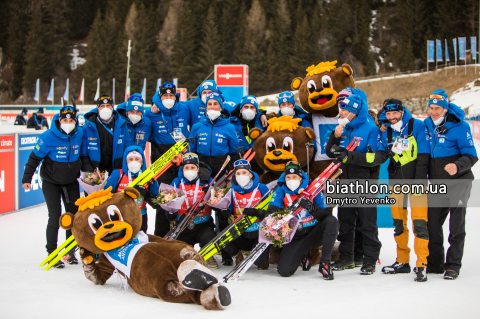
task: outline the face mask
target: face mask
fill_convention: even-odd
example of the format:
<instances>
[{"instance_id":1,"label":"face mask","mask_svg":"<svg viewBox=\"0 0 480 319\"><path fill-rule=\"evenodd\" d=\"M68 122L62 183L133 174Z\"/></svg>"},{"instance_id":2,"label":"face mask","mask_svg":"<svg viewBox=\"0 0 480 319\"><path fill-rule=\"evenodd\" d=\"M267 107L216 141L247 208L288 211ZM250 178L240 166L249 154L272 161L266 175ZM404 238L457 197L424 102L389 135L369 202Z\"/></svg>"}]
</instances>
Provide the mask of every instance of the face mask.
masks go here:
<instances>
[{"instance_id":1,"label":"face mask","mask_svg":"<svg viewBox=\"0 0 480 319\"><path fill-rule=\"evenodd\" d=\"M250 109L245 109L247 110L242 111L242 116L245 120L249 121L255 118L256 113L254 113L256 112Z\"/></svg>"},{"instance_id":2,"label":"face mask","mask_svg":"<svg viewBox=\"0 0 480 319\"><path fill-rule=\"evenodd\" d=\"M170 109L174 106L175 102L175 100L171 99L164 99L166 100L162 100L162 103L165 108Z\"/></svg>"},{"instance_id":3,"label":"face mask","mask_svg":"<svg viewBox=\"0 0 480 319\"><path fill-rule=\"evenodd\" d=\"M401 131L403 125L403 121L401 120L396 123L391 125L391 128L394 130L398 132L400 132L400 129Z\"/></svg>"},{"instance_id":4,"label":"face mask","mask_svg":"<svg viewBox=\"0 0 480 319\"><path fill-rule=\"evenodd\" d=\"M142 118L142 116L131 114L129 114L128 117L132 123L133 124L135 124L139 122Z\"/></svg>"},{"instance_id":5,"label":"face mask","mask_svg":"<svg viewBox=\"0 0 480 319\"><path fill-rule=\"evenodd\" d=\"M300 180L290 180L286 182L287 187L292 191L295 191L300 186L301 182Z\"/></svg>"},{"instance_id":6,"label":"face mask","mask_svg":"<svg viewBox=\"0 0 480 319\"><path fill-rule=\"evenodd\" d=\"M343 126L347 125L350 121L348 118L348 116L345 118L339 118L338 121L339 125L343 125Z\"/></svg>"},{"instance_id":7,"label":"face mask","mask_svg":"<svg viewBox=\"0 0 480 319\"><path fill-rule=\"evenodd\" d=\"M28 119L28 116L27 117L26 115L22 117L26 120Z\"/></svg>"},{"instance_id":8,"label":"face mask","mask_svg":"<svg viewBox=\"0 0 480 319\"><path fill-rule=\"evenodd\" d=\"M112 109L105 107L99 111L99 117L105 121L109 120L111 118L113 111Z\"/></svg>"},{"instance_id":9,"label":"face mask","mask_svg":"<svg viewBox=\"0 0 480 319\"><path fill-rule=\"evenodd\" d=\"M217 119L221 114L221 112L219 111L214 110L210 110L208 111L207 112L207 116L213 121Z\"/></svg>"},{"instance_id":10,"label":"face mask","mask_svg":"<svg viewBox=\"0 0 480 319\"><path fill-rule=\"evenodd\" d=\"M249 176L245 175L239 175L241 176L237 176L236 179L237 182L242 188L249 184L251 179L250 178Z\"/></svg>"},{"instance_id":11,"label":"face mask","mask_svg":"<svg viewBox=\"0 0 480 319\"><path fill-rule=\"evenodd\" d=\"M139 172L142 166L142 164L136 161L129 162L127 166L130 172L135 173Z\"/></svg>"},{"instance_id":12,"label":"face mask","mask_svg":"<svg viewBox=\"0 0 480 319\"><path fill-rule=\"evenodd\" d=\"M62 130L67 134L68 134L75 128L75 124L65 124L63 123L60 125Z\"/></svg>"},{"instance_id":13,"label":"face mask","mask_svg":"<svg viewBox=\"0 0 480 319\"><path fill-rule=\"evenodd\" d=\"M192 181L196 179L198 175L197 171L191 170L186 170L188 171L184 171L183 176L184 174L184 177L190 181Z\"/></svg>"},{"instance_id":14,"label":"face mask","mask_svg":"<svg viewBox=\"0 0 480 319\"><path fill-rule=\"evenodd\" d=\"M437 119L438 120L433 121L436 126L440 125L444 120L445 119L443 116Z\"/></svg>"},{"instance_id":15,"label":"face mask","mask_svg":"<svg viewBox=\"0 0 480 319\"><path fill-rule=\"evenodd\" d=\"M202 95L201 99L205 105L206 103L207 98L206 94L204 95Z\"/></svg>"},{"instance_id":16,"label":"face mask","mask_svg":"<svg viewBox=\"0 0 480 319\"><path fill-rule=\"evenodd\" d=\"M295 110L293 108L287 107L285 107L280 110L280 111L282 115L287 116L294 116L295 114Z\"/></svg>"}]
</instances>

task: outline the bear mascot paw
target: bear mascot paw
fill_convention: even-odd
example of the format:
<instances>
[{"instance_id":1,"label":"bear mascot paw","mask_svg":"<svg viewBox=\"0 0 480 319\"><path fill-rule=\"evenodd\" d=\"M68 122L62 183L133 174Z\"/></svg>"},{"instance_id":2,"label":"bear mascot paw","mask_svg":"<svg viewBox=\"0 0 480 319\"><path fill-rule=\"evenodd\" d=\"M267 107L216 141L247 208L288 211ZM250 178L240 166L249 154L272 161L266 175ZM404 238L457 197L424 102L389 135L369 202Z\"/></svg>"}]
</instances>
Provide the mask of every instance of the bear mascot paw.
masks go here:
<instances>
[{"instance_id":1,"label":"bear mascot paw","mask_svg":"<svg viewBox=\"0 0 480 319\"><path fill-rule=\"evenodd\" d=\"M190 246L180 241L168 241L157 236L147 235L140 230L142 219L140 210L136 202L140 195L136 189L128 187L123 192L111 194L111 188L93 193L86 197L79 198L75 204L80 207L75 215L67 213L60 217L60 226L65 229L71 229L80 249L80 253L85 277L97 285L103 285L116 271L125 277L130 287L137 293L144 296L160 298L165 301L177 303L192 303L201 304L206 310L224 310L231 302L230 293L226 287L219 283L218 279L205 265L204 259ZM99 260L94 259L95 254L100 254Z\"/></svg>"}]
</instances>

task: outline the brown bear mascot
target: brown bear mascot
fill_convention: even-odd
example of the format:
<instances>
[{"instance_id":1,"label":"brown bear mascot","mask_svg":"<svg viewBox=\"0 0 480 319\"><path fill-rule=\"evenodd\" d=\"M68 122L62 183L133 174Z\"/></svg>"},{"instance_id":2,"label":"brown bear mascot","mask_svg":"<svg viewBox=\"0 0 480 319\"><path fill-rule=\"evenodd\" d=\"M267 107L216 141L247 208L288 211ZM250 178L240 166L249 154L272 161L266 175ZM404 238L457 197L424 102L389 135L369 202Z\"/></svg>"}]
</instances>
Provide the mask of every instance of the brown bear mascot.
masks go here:
<instances>
[{"instance_id":1,"label":"brown bear mascot","mask_svg":"<svg viewBox=\"0 0 480 319\"><path fill-rule=\"evenodd\" d=\"M268 120L269 125L266 131L262 134L261 130L257 128L250 130L249 137L255 141L253 149L256 153L254 158L263 170L267 171L261 178L261 183L267 184L278 179L280 175L284 172L285 164L290 161L298 161L305 168L313 157L313 146L309 146L308 157L307 154L306 143L310 144L316 139L315 132L310 128L306 128L299 126L300 118L295 119L291 116L282 116L278 118L272 118Z\"/></svg>"},{"instance_id":2,"label":"brown bear mascot","mask_svg":"<svg viewBox=\"0 0 480 319\"><path fill-rule=\"evenodd\" d=\"M338 117L339 111L336 100L338 93L347 87L355 88L355 83L353 77L353 69L347 64L342 64L341 68L336 68L337 61L331 62L322 62L317 65L313 65L306 69L307 73L305 78L298 77L293 80L291 86L293 90L298 90L299 98L302 107L308 112L312 114L312 122L316 137L317 152L314 160L311 164L311 178L318 176L331 162L330 158L326 155L325 148L331 133L338 124Z\"/></svg>"},{"instance_id":3,"label":"brown bear mascot","mask_svg":"<svg viewBox=\"0 0 480 319\"><path fill-rule=\"evenodd\" d=\"M60 227L71 230L79 246L85 276L96 285L104 285L116 270L126 278L131 288L140 295L159 298L165 301L177 303L192 303L201 304L206 310L222 310L231 303L230 294L227 288L221 284L212 272L206 267L203 258L190 246L180 241L167 241L157 236L147 235L140 230L142 220L140 210L135 200L141 196L136 189L127 187L123 193L110 194L110 189L98 191L77 200L78 212L74 215L67 213L60 217ZM94 254L102 254L97 262L93 259Z\"/></svg>"}]
</instances>

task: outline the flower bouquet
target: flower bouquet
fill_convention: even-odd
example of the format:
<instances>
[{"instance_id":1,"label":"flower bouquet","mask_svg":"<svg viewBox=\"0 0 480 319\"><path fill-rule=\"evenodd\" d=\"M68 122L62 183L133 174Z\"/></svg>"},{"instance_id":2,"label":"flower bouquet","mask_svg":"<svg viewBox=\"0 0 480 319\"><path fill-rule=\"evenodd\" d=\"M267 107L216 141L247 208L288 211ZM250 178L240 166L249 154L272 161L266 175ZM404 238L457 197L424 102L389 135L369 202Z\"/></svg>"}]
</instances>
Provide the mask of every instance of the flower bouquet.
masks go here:
<instances>
[{"instance_id":1,"label":"flower bouquet","mask_svg":"<svg viewBox=\"0 0 480 319\"><path fill-rule=\"evenodd\" d=\"M81 187L89 194L103 189L107 181L108 177L108 171L101 172L97 169L93 172L81 172L81 176L77 179Z\"/></svg>"},{"instance_id":2,"label":"flower bouquet","mask_svg":"<svg viewBox=\"0 0 480 319\"><path fill-rule=\"evenodd\" d=\"M260 223L259 238L259 242L272 244L276 247L282 247L282 245L287 244L292 240L298 226L299 220L296 218L292 218L289 222L284 225L279 230L275 230L271 227L278 221L281 220L284 216L288 214L288 211L282 209L268 216Z\"/></svg>"},{"instance_id":3,"label":"flower bouquet","mask_svg":"<svg viewBox=\"0 0 480 319\"><path fill-rule=\"evenodd\" d=\"M156 198L152 198L152 203L159 205L165 210L169 212L176 212L181 209L183 203L185 199L185 193L181 190L167 184L162 183L160 184L159 193Z\"/></svg>"},{"instance_id":4,"label":"flower bouquet","mask_svg":"<svg viewBox=\"0 0 480 319\"><path fill-rule=\"evenodd\" d=\"M210 187L205 198L207 205L208 205L213 208L220 209L220 210L225 209L229 207L231 202L231 187L223 188L221 189L217 187Z\"/></svg>"}]
</instances>

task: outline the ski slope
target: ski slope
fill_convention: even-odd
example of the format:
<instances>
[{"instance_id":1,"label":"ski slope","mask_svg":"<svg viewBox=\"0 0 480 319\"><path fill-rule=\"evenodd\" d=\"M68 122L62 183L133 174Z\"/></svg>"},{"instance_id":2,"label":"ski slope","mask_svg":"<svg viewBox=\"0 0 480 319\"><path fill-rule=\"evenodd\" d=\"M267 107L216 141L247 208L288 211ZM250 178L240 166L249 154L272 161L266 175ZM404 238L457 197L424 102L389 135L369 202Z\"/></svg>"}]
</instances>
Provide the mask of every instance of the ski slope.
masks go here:
<instances>
[{"instance_id":1,"label":"ski slope","mask_svg":"<svg viewBox=\"0 0 480 319\"><path fill-rule=\"evenodd\" d=\"M103 286L96 286L84 277L81 265L68 265L63 269L44 270L37 265L46 257L45 244L45 231L48 213L45 205L22 211L0 216L0 318L140 318L185 318L193 316L197 318L292 318L296 317L365 318L480 318L480 258L479 250L480 242L480 208L468 208L466 228L467 234L461 275L454 281L445 281L442 275L429 274L427 283L415 283L413 273L402 275L385 275L381 273L381 267L394 262L396 255L396 246L391 228L378 230L383 247L380 255L381 265L377 265L377 272L371 276L361 276L358 269L335 272L335 281L323 281L315 265L308 273L299 269L293 277L283 278L277 274L275 265L271 265L268 271L258 271L254 265L239 281L226 284L232 294L232 304L224 311L213 312L204 310L202 306L191 304L172 304L157 299L140 296L130 289L125 292L120 286L118 279L114 276ZM221 256L216 256L221 268L214 271L220 278L233 268L221 266ZM416 257L413 251L413 235L410 231L411 267L415 264ZM150 210L149 233L154 231L154 211ZM480 164L473 168L476 178L480 180ZM446 248L448 235L448 218L444 226ZM59 242L63 242L66 233L61 230ZM480 151L480 144L476 140L477 152Z\"/></svg>"}]
</instances>

